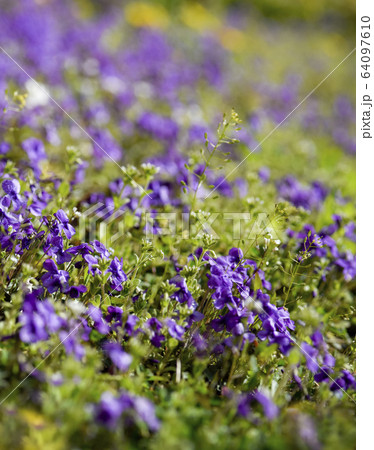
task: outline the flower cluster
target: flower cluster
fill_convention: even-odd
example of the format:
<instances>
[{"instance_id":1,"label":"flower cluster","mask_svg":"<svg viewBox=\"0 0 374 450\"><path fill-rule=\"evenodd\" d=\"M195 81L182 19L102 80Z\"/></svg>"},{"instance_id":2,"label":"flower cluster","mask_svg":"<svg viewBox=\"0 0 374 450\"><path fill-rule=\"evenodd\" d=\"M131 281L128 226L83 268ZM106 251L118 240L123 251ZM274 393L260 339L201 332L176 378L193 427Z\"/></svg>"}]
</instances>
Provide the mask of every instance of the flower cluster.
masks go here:
<instances>
[{"instance_id":1,"label":"flower cluster","mask_svg":"<svg viewBox=\"0 0 374 450\"><path fill-rule=\"evenodd\" d=\"M143 421L148 426L149 430L154 432L158 430L160 425L155 413L154 406L151 401L146 398L133 395L123 391L117 398L110 392L104 392L101 397L100 402L95 407L95 417L99 423L113 429L121 417L127 422L127 425L131 424L131 421L138 420Z\"/></svg>"},{"instance_id":2,"label":"flower cluster","mask_svg":"<svg viewBox=\"0 0 374 450\"><path fill-rule=\"evenodd\" d=\"M340 447L351 440L355 391L355 295L354 138L354 112L350 80L343 70L333 74L339 78L329 99L316 91L284 129L271 136L310 88L314 68L327 73L330 66L319 58L322 44L341 61L350 44L348 25L338 42L324 27L277 26L257 13L247 15L245 2L214 2L209 7L195 2L38 1L18 0L5 5L0 17L0 232L0 357L4 398L0 398L0 431L4 447L113 448L305 448ZM299 73L295 74L285 41L302 52L294 52ZM309 19L321 9L304 4L303 15ZM349 15L345 12L331 24L338 29ZM316 27L321 35L313 46L310 41ZM261 1L252 6L273 15ZM170 215L177 220L168 229L165 222ZM227 213L240 219L214 219ZM312 50L305 53L301 41Z\"/></svg>"},{"instance_id":3,"label":"flower cluster","mask_svg":"<svg viewBox=\"0 0 374 450\"><path fill-rule=\"evenodd\" d=\"M302 186L297 179L292 176L288 176L278 182L277 185L278 193L280 198L288 201L297 207L302 207L307 210L320 209L329 191L319 182L317 180L307 187Z\"/></svg>"},{"instance_id":4,"label":"flower cluster","mask_svg":"<svg viewBox=\"0 0 374 450\"><path fill-rule=\"evenodd\" d=\"M212 328L217 332L225 329L234 336L243 336L243 340L253 342L257 336L261 340L267 340L270 344L277 343L283 353L287 353L291 345L291 338L289 331L295 328L294 322L290 318L288 311L281 307L274 306L270 301L270 297L260 289L254 290L254 284L256 277L266 291L272 289L271 283L265 279L265 274L258 266L255 261L244 259L242 249L232 248L227 257L213 258L209 257L210 271L208 275L208 287L213 290L212 298L216 309L221 310L227 310L227 312L211 322ZM253 326L255 322L257 316L262 323L261 330L255 335Z\"/></svg>"}]
</instances>

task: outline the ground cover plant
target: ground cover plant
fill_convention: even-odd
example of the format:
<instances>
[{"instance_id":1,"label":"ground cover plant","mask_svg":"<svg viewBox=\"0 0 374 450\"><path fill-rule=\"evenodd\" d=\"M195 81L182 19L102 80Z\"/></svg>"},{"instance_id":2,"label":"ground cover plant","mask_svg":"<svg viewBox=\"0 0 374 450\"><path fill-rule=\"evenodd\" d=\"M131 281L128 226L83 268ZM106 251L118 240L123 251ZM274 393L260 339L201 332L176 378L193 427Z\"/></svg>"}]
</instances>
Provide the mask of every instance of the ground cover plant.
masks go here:
<instances>
[{"instance_id":1,"label":"ground cover plant","mask_svg":"<svg viewBox=\"0 0 374 450\"><path fill-rule=\"evenodd\" d=\"M306 5L272 2L216 2L212 5L187 2L18 1L1 4L0 27L0 253L0 448L259 449L352 449L355 441L355 155L354 63L349 58L288 117L292 111L354 48L354 8L349 1L339 8L322 0Z\"/></svg>"}]
</instances>

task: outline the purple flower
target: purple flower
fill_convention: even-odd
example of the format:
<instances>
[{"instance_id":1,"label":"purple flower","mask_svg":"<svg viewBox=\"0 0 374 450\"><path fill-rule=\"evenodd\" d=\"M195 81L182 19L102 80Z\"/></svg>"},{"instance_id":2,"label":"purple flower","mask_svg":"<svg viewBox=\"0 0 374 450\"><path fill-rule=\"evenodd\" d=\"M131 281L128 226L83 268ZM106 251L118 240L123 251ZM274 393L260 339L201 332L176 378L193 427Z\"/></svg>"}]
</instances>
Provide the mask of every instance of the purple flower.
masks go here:
<instances>
[{"instance_id":1,"label":"purple flower","mask_svg":"<svg viewBox=\"0 0 374 450\"><path fill-rule=\"evenodd\" d=\"M46 255L50 256L54 256L56 258L57 264L62 264L71 260L72 256L68 250L64 252L64 242L62 236L56 236L51 233L47 235L45 244L43 248Z\"/></svg>"},{"instance_id":2,"label":"purple flower","mask_svg":"<svg viewBox=\"0 0 374 450\"><path fill-rule=\"evenodd\" d=\"M265 167L259 168L258 175L260 179L263 183L267 183L269 181L270 177L270 172L269 168Z\"/></svg>"},{"instance_id":3,"label":"purple flower","mask_svg":"<svg viewBox=\"0 0 374 450\"><path fill-rule=\"evenodd\" d=\"M198 322L204 319L204 314L200 313L201 312L195 310L191 315L190 314L186 320L186 328L190 328L191 327L193 323Z\"/></svg>"},{"instance_id":4,"label":"purple flower","mask_svg":"<svg viewBox=\"0 0 374 450\"><path fill-rule=\"evenodd\" d=\"M65 321L56 314L53 305L47 300L42 300L39 298L41 294L41 288L29 294L25 295L20 321L22 325L20 332L20 339L24 342L31 343L45 340L49 338L49 333L56 332L63 326L65 325Z\"/></svg>"},{"instance_id":5,"label":"purple flower","mask_svg":"<svg viewBox=\"0 0 374 450\"><path fill-rule=\"evenodd\" d=\"M64 211L61 209L54 214L54 215L59 221L61 225L59 227L61 232L63 230L65 234L68 239L71 239L72 237L75 233L75 229L69 224L69 220L67 216Z\"/></svg>"},{"instance_id":6,"label":"purple flower","mask_svg":"<svg viewBox=\"0 0 374 450\"><path fill-rule=\"evenodd\" d=\"M344 253L341 253L337 259L335 260L335 264L343 270L343 274L346 281L350 281L356 277L356 260L355 255L348 251Z\"/></svg>"},{"instance_id":7,"label":"purple flower","mask_svg":"<svg viewBox=\"0 0 374 450\"><path fill-rule=\"evenodd\" d=\"M238 405L237 408L238 414L244 417L248 417L251 412L251 404L255 401L261 404L263 409L264 413L268 420L272 420L276 418L279 414L279 410L277 406L273 402L270 398L263 393L259 391L254 391L254 392L243 394L239 397Z\"/></svg>"},{"instance_id":8,"label":"purple flower","mask_svg":"<svg viewBox=\"0 0 374 450\"><path fill-rule=\"evenodd\" d=\"M31 192L27 192L27 191L24 193L26 198L31 199L32 199L32 201L30 205L30 211L33 215L37 216L41 216L43 211L47 206L49 202L52 198L52 195L43 190L40 191L42 192L37 192L34 187L31 187Z\"/></svg>"},{"instance_id":9,"label":"purple flower","mask_svg":"<svg viewBox=\"0 0 374 450\"><path fill-rule=\"evenodd\" d=\"M154 317L148 319L146 323L147 328L151 331L150 341L154 346L159 348L164 340L165 340L165 336L159 331L162 329L162 324L159 320Z\"/></svg>"},{"instance_id":10,"label":"purple flower","mask_svg":"<svg viewBox=\"0 0 374 450\"><path fill-rule=\"evenodd\" d=\"M47 289L49 293L53 293L60 289L64 293L69 292L69 284L68 282L69 278L69 273L63 270L59 270L55 262L51 259L47 259L42 266L48 271L42 275L41 280L43 286Z\"/></svg>"},{"instance_id":11,"label":"purple flower","mask_svg":"<svg viewBox=\"0 0 374 450\"><path fill-rule=\"evenodd\" d=\"M177 205L177 202L175 198L175 194L173 192L172 183L160 180L154 180L149 184L148 188L152 191L151 195L152 199L144 199L142 203L144 207L154 206ZM154 226L158 222L154 219Z\"/></svg>"},{"instance_id":12,"label":"purple flower","mask_svg":"<svg viewBox=\"0 0 374 450\"><path fill-rule=\"evenodd\" d=\"M46 155L43 142L33 137L31 137L22 142L22 147L23 149L27 154L29 158L32 163L38 163L42 160L46 159Z\"/></svg>"},{"instance_id":13,"label":"purple flower","mask_svg":"<svg viewBox=\"0 0 374 450\"><path fill-rule=\"evenodd\" d=\"M157 139L168 141L171 141L176 139L178 135L178 125L170 118L158 115L152 112L144 112L138 120L138 126L149 133Z\"/></svg>"},{"instance_id":14,"label":"purple flower","mask_svg":"<svg viewBox=\"0 0 374 450\"><path fill-rule=\"evenodd\" d=\"M235 336L243 335L245 330L244 326L241 320L251 314L245 309L239 311L233 308L224 315L217 319L212 320L210 324L213 329L217 332L219 332L225 329L230 332Z\"/></svg>"},{"instance_id":15,"label":"purple flower","mask_svg":"<svg viewBox=\"0 0 374 450\"><path fill-rule=\"evenodd\" d=\"M101 397L99 404L95 408L95 417L98 422L103 425L111 429L115 427L123 411L122 401L118 398L116 398L109 392L104 392Z\"/></svg>"},{"instance_id":16,"label":"purple flower","mask_svg":"<svg viewBox=\"0 0 374 450\"><path fill-rule=\"evenodd\" d=\"M278 344L280 350L283 354L287 354L291 348L292 344L291 336L288 330L294 330L295 326L294 322L290 319L289 312L281 307L278 308L272 304L270 302L269 296L264 294L259 290L256 294L256 298L261 302L262 306L258 309L262 312L258 315L262 322L262 329L257 335L260 340L268 339L269 344L276 343Z\"/></svg>"},{"instance_id":17,"label":"purple flower","mask_svg":"<svg viewBox=\"0 0 374 450\"><path fill-rule=\"evenodd\" d=\"M79 184L83 182L85 178L86 169L87 169L89 165L86 161L82 161L82 162L78 164L75 171L74 178L72 182L72 186L73 185Z\"/></svg>"},{"instance_id":18,"label":"purple flower","mask_svg":"<svg viewBox=\"0 0 374 450\"><path fill-rule=\"evenodd\" d=\"M338 230L339 230L342 224L342 217L339 215L334 214L332 217L333 221L333 223L321 229L320 233L319 234L323 236L330 236L336 232Z\"/></svg>"},{"instance_id":19,"label":"purple flower","mask_svg":"<svg viewBox=\"0 0 374 450\"><path fill-rule=\"evenodd\" d=\"M183 339L183 336L185 332L185 329L181 326L177 324L174 320L169 318L169 319L166 320L166 322L170 336L180 341L184 340Z\"/></svg>"},{"instance_id":20,"label":"purple flower","mask_svg":"<svg viewBox=\"0 0 374 450\"><path fill-rule=\"evenodd\" d=\"M3 189L5 193L11 196L13 196L17 195L20 191L20 186L19 182L15 179L7 179L3 181L2 186Z\"/></svg>"},{"instance_id":21,"label":"purple flower","mask_svg":"<svg viewBox=\"0 0 374 450\"><path fill-rule=\"evenodd\" d=\"M20 195L18 195L20 191L20 185L18 181L19 180L7 178L2 182L2 187L6 195L2 199L1 204L7 209L13 202L13 207L15 211L18 211L21 207L26 206L26 203Z\"/></svg>"},{"instance_id":22,"label":"purple flower","mask_svg":"<svg viewBox=\"0 0 374 450\"><path fill-rule=\"evenodd\" d=\"M0 143L0 153L1 155L5 154L10 150L11 146L8 142L3 141L3 142Z\"/></svg>"},{"instance_id":23,"label":"purple flower","mask_svg":"<svg viewBox=\"0 0 374 450\"><path fill-rule=\"evenodd\" d=\"M297 207L302 207L307 210L320 209L329 191L319 182L313 182L311 186L305 187L300 184L293 176L287 176L278 182L277 186L280 198L288 201Z\"/></svg>"},{"instance_id":24,"label":"purple flower","mask_svg":"<svg viewBox=\"0 0 374 450\"><path fill-rule=\"evenodd\" d=\"M306 343L304 341L301 345L301 347L302 351L306 359L306 364L308 368L312 373L316 373L319 369L319 365L317 361L317 358L319 354L318 350Z\"/></svg>"},{"instance_id":25,"label":"purple flower","mask_svg":"<svg viewBox=\"0 0 374 450\"><path fill-rule=\"evenodd\" d=\"M68 292L71 298L79 298L81 294L87 292L87 287L83 285L79 285L77 286L71 286Z\"/></svg>"},{"instance_id":26,"label":"purple flower","mask_svg":"<svg viewBox=\"0 0 374 450\"><path fill-rule=\"evenodd\" d=\"M121 325L121 321L123 313L123 309L120 307L110 305L107 310L107 314L105 318L105 319L109 324L113 319L115 322L113 325L113 329Z\"/></svg>"},{"instance_id":27,"label":"purple flower","mask_svg":"<svg viewBox=\"0 0 374 450\"><path fill-rule=\"evenodd\" d=\"M315 374L314 378L316 382L325 382L329 381L330 375L335 364L335 359L328 351L328 347L324 340L321 332L317 329L311 336L312 346L304 342L300 345L306 359L306 363L308 368L311 372Z\"/></svg>"},{"instance_id":28,"label":"purple flower","mask_svg":"<svg viewBox=\"0 0 374 450\"><path fill-rule=\"evenodd\" d=\"M88 244L84 243L80 244L81 245L70 247L67 251L67 252L72 254L73 255L88 255L92 253L93 252L93 248Z\"/></svg>"},{"instance_id":29,"label":"purple flower","mask_svg":"<svg viewBox=\"0 0 374 450\"><path fill-rule=\"evenodd\" d=\"M127 371L129 368L133 359L132 356L125 352L123 350L120 344L116 343L107 343L104 347L105 351L112 361L117 368L122 371Z\"/></svg>"},{"instance_id":30,"label":"purple flower","mask_svg":"<svg viewBox=\"0 0 374 450\"><path fill-rule=\"evenodd\" d=\"M247 395L243 395L239 397L239 399L237 407L237 411L240 416L244 417L248 417L251 411L250 404L251 397Z\"/></svg>"},{"instance_id":31,"label":"purple flower","mask_svg":"<svg viewBox=\"0 0 374 450\"><path fill-rule=\"evenodd\" d=\"M176 300L180 303L185 303L187 304L189 308L194 308L196 307L196 303L192 296L187 287L186 280L182 277L179 275L177 275L170 280L170 283L175 285L178 289L177 291L173 293L170 297Z\"/></svg>"},{"instance_id":32,"label":"purple flower","mask_svg":"<svg viewBox=\"0 0 374 450\"><path fill-rule=\"evenodd\" d=\"M258 391L254 394L254 398L260 403L263 408L264 413L266 417L270 420L272 420L277 417L279 413L279 409L278 408L269 397Z\"/></svg>"},{"instance_id":33,"label":"purple flower","mask_svg":"<svg viewBox=\"0 0 374 450\"><path fill-rule=\"evenodd\" d=\"M87 262L88 266L89 274L90 272L93 276L97 275L100 275L101 273L100 269L98 267L98 263L99 263L98 259L90 254L85 254L87 255L83 255L83 259Z\"/></svg>"},{"instance_id":34,"label":"purple flower","mask_svg":"<svg viewBox=\"0 0 374 450\"><path fill-rule=\"evenodd\" d=\"M233 248L229 251L229 255L224 257L219 257L215 259L209 257L210 269L210 274L207 274L208 280L208 287L214 291L212 297L214 301L214 305L217 309L221 309L227 306L231 308L243 308L243 299L250 297L250 287L256 275L261 280L262 286L266 289L271 289L271 284L265 278L264 272L258 268L255 261L243 259L243 254L241 249ZM234 288L239 291L240 297L234 296ZM253 268L253 273L249 274L248 267Z\"/></svg>"},{"instance_id":35,"label":"purple flower","mask_svg":"<svg viewBox=\"0 0 374 450\"><path fill-rule=\"evenodd\" d=\"M351 389L356 389L356 381L354 377L350 372L346 370L342 370L342 376L337 379L331 384L330 389L332 391L336 391L340 389L344 390Z\"/></svg>"},{"instance_id":36,"label":"purple flower","mask_svg":"<svg viewBox=\"0 0 374 450\"><path fill-rule=\"evenodd\" d=\"M243 258L243 251L239 248L231 248L229 251L229 257L228 259L231 264L239 264L240 262Z\"/></svg>"},{"instance_id":37,"label":"purple flower","mask_svg":"<svg viewBox=\"0 0 374 450\"><path fill-rule=\"evenodd\" d=\"M122 290L122 283L127 280L127 277L125 273L122 268L123 264L123 259L122 257L120 261L116 256L111 262L107 271L108 272L112 274L110 278L111 283L110 284L111 288L115 290L120 291Z\"/></svg>"},{"instance_id":38,"label":"purple flower","mask_svg":"<svg viewBox=\"0 0 374 450\"><path fill-rule=\"evenodd\" d=\"M96 167L100 168L102 165L104 160L110 158L111 160L120 161L122 154L121 148L108 129L94 129L89 129L90 134L94 140L93 145L93 154Z\"/></svg>"},{"instance_id":39,"label":"purple flower","mask_svg":"<svg viewBox=\"0 0 374 450\"><path fill-rule=\"evenodd\" d=\"M110 258L110 254L106 247L102 243L97 240L95 240L91 242L91 244L95 250L96 252L100 254L102 258L108 259Z\"/></svg>"},{"instance_id":40,"label":"purple flower","mask_svg":"<svg viewBox=\"0 0 374 450\"><path fill-rule=\"evenodd\" d=\"M101 334L105 335L109 333L110 331L109 325L103 320L103 318L101 310L91 304L89 304L88 309L88 314L89 316L92 320L94 324L94 328Z\"/></svg>"},{"instance_id":41,"label":"purple flower","mask_svg":"<svg viewBox=\"0 0 374 450\"><path fill-rule=\"evenodd\" d=\"M4 196L1 200L1 205L6 208L7 208L11 205L11 201L12 201L10 197L6 195L7 196Z\"/></svg>"},{"instance_id":42,"label":"purple flower","mask_svg":"<svg viewBox=\"0 0 374 450\"><path fill-rule=\"evenodd\" d=\"M78 336L79 327L78 329L79 324L73 323L72 327L73 327L72 331L66 331L64 330L59 333L59 337L64 346L66 353L69 354L74 355L75 358L80 361L85 354L84 348L78 340L79 334Z\"/></svg>"},{"instance_id":43,"label":"purple flower","mask_svg":"<svg viewBox=\"0 0 374 450\"><path fill-rule=\"evenodd\" d=\"M126 323L124 327L125 331L129 336L133 336L137 334L138 331L134 329L139 319L138 318L136 315L130 314L127 319Z\"/></svg>"},{"instance_id":44,"label":"purple flower","mask_svg":"<svg viewBox=\"0 0 374 450\"><path fill-rule=\"evenodd\" d=\"M215 187L216 187L217 191L223 195L227 197L233 197L233 190L231 185L226 179L223 174L220 176L213 179L209 176L209 171L208 173L207 182Z\"/></svg>"},{"instance_id":45,"label":"purple flower","mask_svg":"<svg viewBox=\"0 0 374 450\"><path fill-rule=\"evenodd\" d=\"M333 369L331 367L327 366L322 366L324 367L321 367L320 371L314 375L314 379L317 383L328 382L330 379L330 374L333 373Z\"/></svg>"},{"instance_id":46,"label":"purple flower","mask_svg":"<svg viewBox=\"0 0 374 450\"><path fill-rule=\"evenodd\" d=\"M94 411L95 419L101 424L110 429L115 428L121 416L125 413L131 424L136 420L142 420L148 427L150 431L155 432L159 429L160 423L156 416L154 406L152 402L146 398L134 395L126 392L122 392L119 397L115 397L109 391L102 394L99 404L95 405Z\"/></svg>"},{"instance_id":47,"label":"purple flower","mask_svg":"<svg viewBox=\"0 0 374 450\"><path fill-rule=\"evenodd\" d=\"M160 427L160 423L156 416L155 412L155 408L152 402L146 398L138 396L134 398L134 408L139 416L144 422L152 432L156 432Z\"/></svg>"},{"instance_id":48,"label":"purple flower","mask_svg":"<svg viewBox=\"0 0 374 450\"><path fill-rule=\"evenodd\" d=\"M64 378L62 374L58 372L53 374L52 374L50 378L50 382L55 386L60 386L63 384L64 380Z\"/></svg>"},{"instance_id":49,"label":"purple flower","mask_svg":"<svg viewBox=\"0 0 374 450\"><path fill-rule=\"evenodd\" d=\"M193 345L195 346L197 353L197 355L203 356L208 347L208 344L207 339L206 339L197 331L193 334L192 339Z\"/></svg>"},{"instance_id":50,"label":"purple flower","mask_svg":"<svg viewBox=\"0 0 374 450\"><path fill-rule=\"evenodd\" d=\"M318 329L310 336L313 343L314 347L321 347L324 345L324 341L322 333Z\"/></svg>"},{"instance_id":51,"label":"purple flower","mask_svg":"<svg viewBox=\"0 0 374 450\"><path fill-rule=\"evenodd\" d=\"M345 236L349 239L354 242L356 242L356 226L354 222L349 222L345 227Z\"/></svg>"}]
</instances>

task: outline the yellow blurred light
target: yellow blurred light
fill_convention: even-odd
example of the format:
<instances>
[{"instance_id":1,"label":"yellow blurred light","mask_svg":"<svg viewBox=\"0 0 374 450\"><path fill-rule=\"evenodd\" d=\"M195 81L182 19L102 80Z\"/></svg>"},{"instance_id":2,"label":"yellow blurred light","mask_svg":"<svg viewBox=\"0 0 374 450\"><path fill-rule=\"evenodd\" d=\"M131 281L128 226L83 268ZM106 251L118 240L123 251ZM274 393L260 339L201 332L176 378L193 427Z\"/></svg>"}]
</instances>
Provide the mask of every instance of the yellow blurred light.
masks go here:
<instances>
[{"instance_id":1,"label":"yellow blurred light","mask_svg":"<svg viewBox=\"0 0 374 450\"><path fill-rule=\"evenodd\" d=\"M246 41L246 37L244 33L237 29L229 27L221 28L217 34L217 37L220 42L222 46L231 51L236 52L240 52L245 49L247 44Z\"/></svg>"},{"instance_id":2,"label":"yellow blurred light","mask_svg":"<svg viewBox=\"0 0 374 450\"><path fill-rule=\"evenodd\" d=\"M46 425L44 418L42 415L32 410L28 409L23 409L19 412L28 425L33 427L40 428Z\"/></svg>"},{"instance_id":3,"label":"yellow blurred light","mask_svg":"<svg viewBox=\"0 0 374 450\"><path fill-rule=\"evenodd\" d=\"M125 15L127 22L136 27L143 27L164 28L168 26L169 20L169 16L166 10L160 5L154 5L149 3L143 2L138 2L134 3L131 3L125 7Z\"/></svg>"},{"instance_id":4,"label":"yellow blurred light","mask_svg":"<svg viewBox=\"0 0 374 450\"><path fill-rule=\"evenodd\" d=\"M188 26L199 31L215 29L220 25L220 20L200 4L196 3L189 4L189 3L183 6L181 10L181 18L184 23Z\"/></svg>"}]
</instances>

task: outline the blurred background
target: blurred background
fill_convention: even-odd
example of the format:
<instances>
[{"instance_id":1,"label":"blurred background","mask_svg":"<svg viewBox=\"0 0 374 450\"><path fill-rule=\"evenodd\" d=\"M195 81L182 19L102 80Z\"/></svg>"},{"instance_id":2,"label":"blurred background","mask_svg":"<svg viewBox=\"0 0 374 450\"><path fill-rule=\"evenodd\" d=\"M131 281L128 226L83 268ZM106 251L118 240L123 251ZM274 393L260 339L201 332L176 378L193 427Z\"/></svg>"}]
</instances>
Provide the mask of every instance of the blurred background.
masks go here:
<instances>
[{"instance_id":1,"label":"blurred background","mask_svg":"<svg viewBox=\"0 0 374 450\"><path fill-rule=\"evenodd\" d=\"M344 59L355 46L355 2L351 0L337 1L318 0L311 2L275 0L189 2L185 1L96 1L20 0L9 2L1 0L0 44L29 74L45 86L54 98L121 164L151 160L161 163L160 154L166 159L170 178L180 171L182 153L193 158L204 141L204 132L213 137L223 113L235 108L242 120L241 143L234 148L230 170L258 144L330 72ZM341 197L354 195L355 113L355 60L351 55L248 160L234 175L246 178L249 172L267 166L275 180L290 173L308 182L317 179L340 191ZM14 103L0 119L6 122L19 121L44 134L49 147L50 164L62 157L60 142L78 143L83 157L94 158L94 168L103 167L102 177L111 177L112 168L105 171L107 158L32 82L26 74L6 55L0 54L0 92L6 93L2 106ZM11 98L14 92L28 94L24 110L13 115L12 110L17 108L17 101Z\"/></svg>"}]
</instances>

